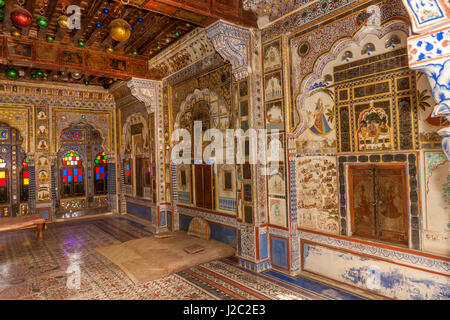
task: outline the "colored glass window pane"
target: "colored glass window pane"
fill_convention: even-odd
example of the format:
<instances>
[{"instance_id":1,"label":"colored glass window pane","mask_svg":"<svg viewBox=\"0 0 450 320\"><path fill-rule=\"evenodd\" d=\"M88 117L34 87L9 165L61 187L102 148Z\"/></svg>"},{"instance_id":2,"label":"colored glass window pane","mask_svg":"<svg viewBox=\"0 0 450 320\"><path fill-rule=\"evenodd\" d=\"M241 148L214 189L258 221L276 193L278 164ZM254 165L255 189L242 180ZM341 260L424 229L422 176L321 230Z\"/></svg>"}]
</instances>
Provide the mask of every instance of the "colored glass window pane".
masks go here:
<instances>
[{"instance_id":1,"label":"colored glass window pane","mask_svg":"<svg viewBox=\"0 0 450 320\"><path fill-rule=\"evenodd\" d=\"M29 179L27 178L25 178L23 183L25 184L23 185L29 185Z\"/></svg>"},{"instance_id":2,"label":"colored glass window pane","mask_svg":"<svg viewBox=\"0 0 450 320\"><path fill-rule=\"evenodd\" d=\"M8 131L6 130L0 130L0 139L3 140L7 139L8 137Z\"/></svg>"},{"instance_id":3,"label":"colored glass window pane","mask_svg":"<svg viewBox=\"0 0 450 320\"><path fill-rule=\"evenodd\" d=\"M25 171L24 170L23 175L24 180L25 178L29 178L29 171Z\"/></svg>"},{"instance_id":4,"label":"colored glass window pane","mask_svg":"<svg viewBox=\"0 0 450 320\"><path fill-rule=\"evenodd\" d=\"M0 171L0 179L5 179L6 177L6 172L4 171Z\"/></svg>"},{"instance_id":5,"label":"colored glass window pane","mask_svg":"<svg viewBox=\"0 0 450 320\"><path fill-rule=\"evenodd\" d=\"M68 153L70 154L66 154L63 158L63 165L70 166L74 166L83 164L82 163L81 158L78 154L74 153Z\"/></svg>"},{"instance_id":6,"label":"colored glass window pane","mask_svg":"<svg viewBox=\"0 0 450 320\"><path fill-rule=\"evenodd\" d=\"M0 186L6 186L6 179L4 179L0 178Z\"/></svg>"}]
</instances>

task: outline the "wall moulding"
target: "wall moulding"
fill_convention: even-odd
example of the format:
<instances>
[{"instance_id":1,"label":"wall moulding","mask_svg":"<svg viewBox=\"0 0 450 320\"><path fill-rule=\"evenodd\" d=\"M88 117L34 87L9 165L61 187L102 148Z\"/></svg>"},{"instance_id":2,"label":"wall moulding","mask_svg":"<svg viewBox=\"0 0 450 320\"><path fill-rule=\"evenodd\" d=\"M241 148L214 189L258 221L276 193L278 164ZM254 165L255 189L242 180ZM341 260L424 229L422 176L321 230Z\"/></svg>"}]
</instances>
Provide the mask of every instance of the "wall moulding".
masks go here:
<instances>
[{"instance_id":1,"label":"wall moulding","mask_svg":"<svg viewBox=\"0 0 450 320\"><path fill-rule=\"evenodd\" d=\"M175 73L187 67L216 53L216 52L212 43L206 34L205 29L201 28L197 28L188 34L181 40L168 47L164 52L157 55L149 61L149 68L151 72L158 73L162 79L166 78Z\"/></svg>"},{"instance_id":2,"label":"wall moulding","mask_svg":"<svg viewBox=\"0 0 450 320\"><path fill-rule=\"evenodd\" d=\"M209 27L206 31L207 36L210 38L216 50L222 57L230 62L232 66L232 71L236 81L242 80L249 76L250 71L249 64L249 47L251 34L250 29L248 29L236 26L223 21L218 21L218 22Z\"/></svg>"}]
</instances>

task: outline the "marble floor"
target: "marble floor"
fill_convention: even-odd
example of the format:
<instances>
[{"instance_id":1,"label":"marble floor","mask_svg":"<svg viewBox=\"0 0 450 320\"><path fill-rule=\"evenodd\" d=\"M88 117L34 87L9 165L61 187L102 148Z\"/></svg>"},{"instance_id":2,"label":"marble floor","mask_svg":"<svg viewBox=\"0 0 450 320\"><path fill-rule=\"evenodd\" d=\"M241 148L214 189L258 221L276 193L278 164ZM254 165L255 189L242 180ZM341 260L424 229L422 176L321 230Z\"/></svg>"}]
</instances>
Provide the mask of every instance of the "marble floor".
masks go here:
<instances>
[{"instance_id":1,"label":"marble floor","mask_svg":"<svg viewBox=\"0 0 450 320\"><path fill-rule=\"evenodd\" d=\"M234 258L209 262L156 280L141 284L135 284L122 272L120 268L95 251L94 248L114 244L152 235L145 222L130 215L124 216L109 216L67 221L50 224L45 232L46 241L38 242L32 229L4 232L0 233L0 299L101 299L105 300L120 299L183 300L246 299L250 300L267 299L284 300L363 299L356 295L304 277L291 277L272 271L257 274L238 266Z\"/></svg>"}]
</instances>

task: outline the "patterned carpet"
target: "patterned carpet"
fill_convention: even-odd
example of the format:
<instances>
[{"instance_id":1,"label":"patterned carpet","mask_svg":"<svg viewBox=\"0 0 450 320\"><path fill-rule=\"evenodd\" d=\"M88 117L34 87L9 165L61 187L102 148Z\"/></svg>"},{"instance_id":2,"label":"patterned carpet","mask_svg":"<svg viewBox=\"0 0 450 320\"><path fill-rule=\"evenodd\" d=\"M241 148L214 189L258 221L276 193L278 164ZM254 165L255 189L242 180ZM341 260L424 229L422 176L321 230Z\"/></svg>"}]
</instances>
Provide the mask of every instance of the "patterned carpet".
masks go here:
<instances>
[{"instance_id":1,"label":"patterned carpet","mask_svg":"<svg viewBox=\"0 0 450 320\"><path fill-rule=\"evenodd\" d=\"M256 274L236 265L234 258L206 263L160 279L136 285L114 264L94 250L95 247L110 245L152 235L147 226L131 216L110 217L95 218L51 224L45 232L46 241L40 242L35 240L34 230L9 231L0 233L0 299L103 299L108 300L119 299L210 300L219 299L223 300L234 299L287 299L291 300L314 299L360 299L359 297L305 278L290 278L272 271L261 274ZM80 280L78 289L74 280L75 270L79 270Z\"/></svg>"}]
</instances>

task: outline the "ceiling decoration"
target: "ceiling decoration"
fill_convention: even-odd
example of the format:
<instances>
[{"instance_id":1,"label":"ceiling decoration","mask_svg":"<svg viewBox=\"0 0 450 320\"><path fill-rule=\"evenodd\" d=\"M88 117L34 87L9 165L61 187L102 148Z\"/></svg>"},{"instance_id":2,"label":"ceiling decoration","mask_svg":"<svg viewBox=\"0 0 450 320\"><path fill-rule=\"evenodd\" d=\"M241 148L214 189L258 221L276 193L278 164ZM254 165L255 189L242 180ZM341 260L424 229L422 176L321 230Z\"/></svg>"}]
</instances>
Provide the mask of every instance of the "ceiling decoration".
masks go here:
<instances>
[{"instance_id":1,"label":"ceiling decoration","mask_svg":"<svg viewBox=\"0 0 450 320\"><path fill-rule=\"evenodd\" d=\"M123 1L129 1L130 5L139 7L175 18L191 22L200 26L207 27L219 19L223 19L236 24L248 27L256 27L256 17L254 13L244 10L242 0L113 0L118 2Z\"/></svg>"},{"instance_id":2,"label":"ceiling decoration","mask_svg":"<svg viewBox=\"0 0 450 320\"><path fill-rule=\"evenodd\" d=\"M261 28L273 21L287 14L304 6L304 5L319 0L269 0L271 1L263 0L243 0L243 6L244 10L250 10L257 14L258 20L258 26ZM327 0L323 1L323 5L328 6Z\"/></svg>"},{"instance_id":3,"label":"ceiling decoration","mask_svg":"<svg viewBox=\"0 0 450 320\"><path fill-rule=\"evenodd\" d=\"M119 1L107 0L18 0L16 1L7 1L0 10L0 56L1 70L0 79L6 77L5 70L12 67L20 71L17 79L42 80L69 81L88 85L99 84L107 87L110 80L125 79L132 77L153 78L148 72L148 59L159 53L197 27L197 25L179 18L174 18L131 5L126 5ZM69 75L73 71L82 72L82 77L78 79ZM38 68L47 76L42 77L32 76Z\"/></svg>"}]
</instances>

